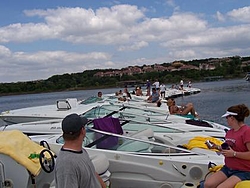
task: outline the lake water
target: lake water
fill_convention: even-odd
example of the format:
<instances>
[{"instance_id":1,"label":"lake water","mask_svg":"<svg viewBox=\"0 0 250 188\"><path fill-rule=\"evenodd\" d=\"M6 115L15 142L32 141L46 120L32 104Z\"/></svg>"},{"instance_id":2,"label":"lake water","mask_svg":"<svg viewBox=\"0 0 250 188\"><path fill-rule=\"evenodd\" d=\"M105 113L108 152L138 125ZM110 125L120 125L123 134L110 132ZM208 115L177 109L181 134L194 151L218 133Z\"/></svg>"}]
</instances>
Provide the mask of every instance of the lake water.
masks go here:
<instances>
[{"instance_id":1,"label":"lake water","mask_svg":"<svg viewBox=\"0 0 250 188\"><path fill-rule=\"evenodd\" d=\"M185 96L175 99L178 105L184 104L191 101L194 105L201 119L205 119L214 121L219 123L226 124L225 118L221 118L221 115L225 112L228 107L236 104L240 104L245 103L250 109L250 83L243 80L232 80L211 82L207 82L193 83L192 86L201 89L201 93L193 95ZM0 96L0 112L8 110L27 107L34 106L51 104L55 104L58 99L72 98L83 99L91 96L96 95L99 90L83 90L79 91L71 91L59 92L36 94L17 95L11 96ZM124 88L110 88L108 89L100 89L104 94L113 93ZM250 126L250 116L244 121ZM168 84L169 87L172 84Z\"/></svg>"}]
</instances>

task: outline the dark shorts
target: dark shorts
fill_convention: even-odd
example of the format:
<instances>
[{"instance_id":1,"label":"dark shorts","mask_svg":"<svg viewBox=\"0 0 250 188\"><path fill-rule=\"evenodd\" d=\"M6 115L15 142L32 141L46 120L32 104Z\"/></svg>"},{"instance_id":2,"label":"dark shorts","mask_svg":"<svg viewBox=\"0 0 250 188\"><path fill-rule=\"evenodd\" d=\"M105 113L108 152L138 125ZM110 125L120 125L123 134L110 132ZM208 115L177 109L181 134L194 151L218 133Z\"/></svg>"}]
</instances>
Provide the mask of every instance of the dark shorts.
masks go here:
<instances>
[{"instance_id":1,"label":"dark shorts","mask_svg":"<svg viewBox=\"0 0 250 188\"><path fill-rule=\"evenodd\" d=\"M250 180L250 172L242 171L238 170L234 170L230 168L228 168L228 167L224 165L221 169L220 171L221 171L228 177L232 176L232 175L236 176L242 180L242 181L245 180Z\"/></svg>"},{"instance_id":2,"label":"dark shorts","mask_svg":"<svg viewBox=\"0 0 250 188\"><path fill-rule=\"evenodd\" d=\"M156 103L159 99L152 99L152 103Z\"/></svg>"}]
</instances>

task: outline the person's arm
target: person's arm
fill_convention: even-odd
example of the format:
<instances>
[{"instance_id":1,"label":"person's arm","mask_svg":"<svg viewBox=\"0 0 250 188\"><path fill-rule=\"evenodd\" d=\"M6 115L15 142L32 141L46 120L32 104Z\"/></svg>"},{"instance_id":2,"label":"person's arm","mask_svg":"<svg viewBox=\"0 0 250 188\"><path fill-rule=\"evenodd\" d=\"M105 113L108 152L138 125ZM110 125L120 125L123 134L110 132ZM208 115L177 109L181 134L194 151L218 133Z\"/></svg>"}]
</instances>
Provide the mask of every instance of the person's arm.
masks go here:
<instances>
[{"instance_id":1,"label":"person's arm","mask_svg":"<svg viewBox=\"0 0 250 188\"><path fill-rule=\"evenodd\" d=\"M222 153L224 155L227 157L234 157L246 160L250 160L250 142L246 143L246 145L248 149L248 151L243 152L239 152L235 151L230 148L230 150L223 150Z\"/></svg>"},{"instance_id":2,"label":"person's arm","mask_svg":"<svg viewBox=\"0 0 250 188\"><path fill-rule=\"evenodd\" d=\"M106 188L107 187L105 183L99 175L97 172L96 175L97 176L98 180L100 183L102 188Z\"/></svg>"}]
</instances>

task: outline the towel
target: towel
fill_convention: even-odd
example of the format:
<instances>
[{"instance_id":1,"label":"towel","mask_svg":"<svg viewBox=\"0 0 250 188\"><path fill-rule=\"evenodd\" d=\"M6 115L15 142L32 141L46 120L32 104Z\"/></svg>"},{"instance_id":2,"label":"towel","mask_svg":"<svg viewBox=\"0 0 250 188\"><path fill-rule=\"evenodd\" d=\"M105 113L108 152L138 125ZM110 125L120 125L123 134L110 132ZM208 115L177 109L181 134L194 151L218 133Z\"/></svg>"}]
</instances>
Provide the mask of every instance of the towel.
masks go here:
<instances>
[{"instance_id":1,"label":"towel","mask_svg":"<svg viewBox=\"0 0 250 188\"><path fill-rule=\"evenodd\" d=\"M9 156L21 165L25 167L32 175L36 176L40 173L41 169L41 166L39 160L39 155L41 151L45 148L36 143L29 139L30 138L21 132L22 131L15 130L11 131L0 131L0 153ZM45 157L50 160L51 156L45 152Z\"/></svg>"},{"instance_id":2,"label":"towel","mask_svg":"<svg viewBox=\"0 0 250 188\"><path fill-rule=\"evenodd\" d=\"M184 144L183 146L188 149L190 150L197 147L199 148L208 149L207 145L204 143L208 140L211 141L217 145L221 145L223 142L220 140L216 138L212 137L205 137L197 136L189 140L188 144ZM212 150L217 151L216 149L212 149Z\"/></svg>"}]
</instances>

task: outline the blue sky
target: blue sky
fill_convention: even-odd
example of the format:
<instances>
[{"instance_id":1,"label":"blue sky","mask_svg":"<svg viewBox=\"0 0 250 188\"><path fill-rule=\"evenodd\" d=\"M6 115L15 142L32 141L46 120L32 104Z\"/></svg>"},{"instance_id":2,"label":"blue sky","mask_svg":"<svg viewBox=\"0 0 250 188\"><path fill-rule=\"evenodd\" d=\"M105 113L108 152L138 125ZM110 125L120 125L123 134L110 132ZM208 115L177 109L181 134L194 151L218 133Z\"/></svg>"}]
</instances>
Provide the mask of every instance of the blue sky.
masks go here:
<instances>
[{"instance_id":1,"label":"blue sky","mask_svg":"<svg viewBox=\"0 0 250 188\"><path fill-rule=\"evenodd\" d=\"M60 74L81 72L85 70L115 68L121 68L129 66L170 62L177 60L189 60L216 57L225 57L237 55L244 56L250 56L250 0L154 0L123 0L119 1L99 0L21 0L0 1L0 83L46 79L53 75Z\"/></svg>"}]
</instances>

